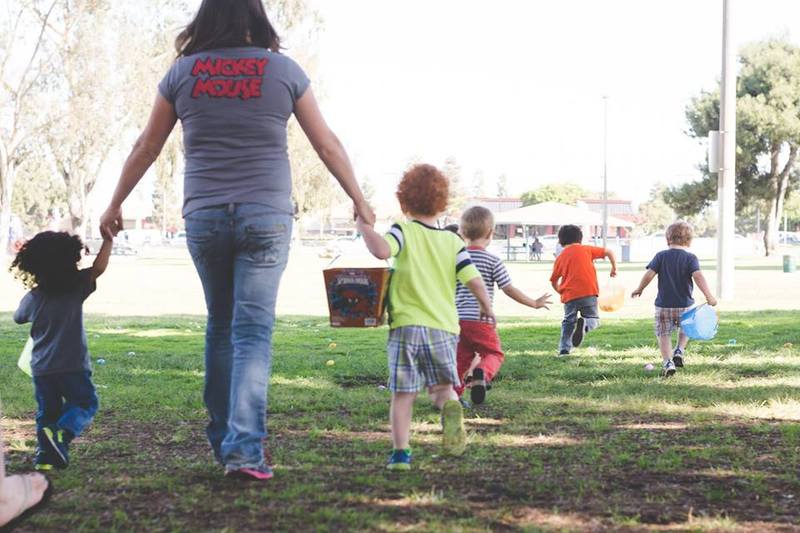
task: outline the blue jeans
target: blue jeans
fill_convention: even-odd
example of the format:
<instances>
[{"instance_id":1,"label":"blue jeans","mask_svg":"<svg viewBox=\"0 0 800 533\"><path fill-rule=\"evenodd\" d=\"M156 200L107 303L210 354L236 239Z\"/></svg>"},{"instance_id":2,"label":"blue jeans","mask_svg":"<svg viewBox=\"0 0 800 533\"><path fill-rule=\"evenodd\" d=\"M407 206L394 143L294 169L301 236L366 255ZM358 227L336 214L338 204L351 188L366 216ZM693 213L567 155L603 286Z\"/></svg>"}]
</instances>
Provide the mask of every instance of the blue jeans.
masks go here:
<instances>
[{"instance_id":1,"label":"blue jeans","mask_svg":"<svg viewBox=\"0 0 800 533\"><path fill-rule=\"evenodd\" d=\"M562 322L562 329L559 349L570 351L573 347L572 342L572 338L575 328L578 312L585 320L585 327L587 332L599 327L599 318L597 296L587 296L564 303L564 318Z\"/></svg>"},{"instance_id":2,"label":"blue jeans","mask_svg":"<svg viewBox=\"0 0 800 533\"><path fill-rule=\"evenodd\" d=\"M266 437L266 416L268 383L271 371L272 337L279 283L287 262L292 228L292 215L259 204L243 203L199 209L185 217L188 248L202 283L208 312L205 349L205 386L204 399L210 417L207 434L215 456L219 462L233 468L256 467L264 464L263 441Z\"/></svg>"},{"instance_id":3,"label":"blue jeans","mask_svg":"<svg viewBox=\"0 0 800 533\"><path fill-rule=\"evenodd\" d=\"M98 400L90 371L72 372L33 377L35 395L38 406L36 417L37 438L41 434L40 430L46 426L55 426L59 429L66 430L69 439L79 436L90 423L98 409ZM46 443L39 437L39 446L46 449Z\"/></svg>"}]
</instances>

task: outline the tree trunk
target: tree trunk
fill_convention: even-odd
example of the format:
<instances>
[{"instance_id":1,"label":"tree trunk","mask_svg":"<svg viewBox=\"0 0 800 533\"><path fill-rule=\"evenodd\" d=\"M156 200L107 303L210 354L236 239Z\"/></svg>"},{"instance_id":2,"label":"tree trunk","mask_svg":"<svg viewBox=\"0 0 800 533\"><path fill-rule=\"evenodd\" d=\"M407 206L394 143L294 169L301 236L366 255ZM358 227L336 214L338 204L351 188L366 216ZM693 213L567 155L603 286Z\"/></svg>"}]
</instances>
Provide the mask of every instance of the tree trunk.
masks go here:
<instances>
[{"instance_id":1,"label":"tree trunk","mask_svg":"<svg viewBox=\"0 0 800 533\"><path fill-rule=\"evenodd\" d=\"M6 163L0 170L0 177L2 189L0 196L3 199L0 202L0 260L2 260L9 249L12 208L12 201L14 185L14 179L15 169Z\"/></svg>"},{"instance_id":2,"label":"tree trunk","mask_svg":"<svg viewBox=\"0 0 800 533\"><path fill-rule=\"evenodd\" d=\"M790 145L789 159L780 174L775 177L773 181L773 195L770 201L770 211L764 236L765 254L768 257L776 251L778 242L778 233L783 212L784 203L789 184L789 178L798 154L798 147L794 145ZM774 155L772 159L777 159Z\"/></svg>"}]
</instances>

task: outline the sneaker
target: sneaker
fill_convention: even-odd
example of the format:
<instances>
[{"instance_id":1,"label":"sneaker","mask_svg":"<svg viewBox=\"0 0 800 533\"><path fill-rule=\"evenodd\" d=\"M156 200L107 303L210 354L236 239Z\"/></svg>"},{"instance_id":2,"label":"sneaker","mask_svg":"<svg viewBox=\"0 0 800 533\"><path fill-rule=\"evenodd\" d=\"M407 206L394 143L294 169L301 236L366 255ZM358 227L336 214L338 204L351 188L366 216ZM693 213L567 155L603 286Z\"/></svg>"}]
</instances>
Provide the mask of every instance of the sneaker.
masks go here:
<instances>
[{"instance_id":1,"label":"sneaker","mask_svg":"<svg viewBox=\"0 0 800 533\"><path fill-rule=\"evenodd\" d=\"M570 351L568 350L560 350L558 356L561 357L570 355Z\"/></svg>"},{"instance_id":2,"label":"sneaker","mask_svg":"<svg viewBox=\"0 0 800 533\"><path fill-rule=\"evenodd\" d=\"M665 377L669 377L673 376L676 372L676 368L674 362L671 360L667 360L663 365L663 373Z\"/></svg>"},{"instance_id":3,"label":"sneaker","mask_svg":"<svg viewBox=\"0 0 800 533\"><path fill-rule=\"evenodd\" d=\"M449 400L442 406L443 453L449 455L459 456L463 454L466 448L466 433L463 418L463 410L459 402L453 400Z\"/></svg>"},{"instance_id":4,"label":"sneaker","mask_svg":"<svg viewBox=\"0 0 800 533\"><path fill-rule=\"evenodd\" d=\"M470 396L473 404L478 405L484 403L487 388L483 369L479 368L475 368L473 371L473 375L472 386L470 390Z\"/></svg>"},{"instance_id":5,"label":"sneaker","mask_svg":"<svg viewBox=\"0 0 800 533\"><path fill-rule=\"evenodd\" d=\"M471 409L472 407L471 403L462 397L459 398L459 403L460 403L463 409Z\"/></svg>"},{"instance_id":6,"label":"sneaker","mask_svg":"<svg viewBox=\"0 0 800 533\"><path fill-rule=\"evenodd\" d=\"M675 367L684 367L684 353L680 348L676 348L673 353L672 359L674 363Z\"/></svg>"},{"instance_id":7,"label":"sneaker","mask_svg":"<svg viewBox=\"0 0 800 533\"><path fill-rule=\"evenodd\" d=\"M52 459L52 464L57 468L63 469L67 467L69 463L68 444L68 440L66 437L65 431L54 427L46 426L40 430L40 436L44 437L43 441L47 444L44 450Z\"/></svg>"},{"instance_id":8,"label":"sneaker","mask_svg":"<svg viewBox=\"0 0 800 533\"><path fill-rule=\"evenodd\" d=\"M34 469L37 471L49 471L54 468L53 464L54 462L49 453L41 448L37 448L34 459Z\"/></svg>"},{"instance_id":9,"label":"sneaker","mask_svg":"<svg viewBox=\"0 0 800 533\"><path fill-rule=\"evenodd\" d=\"M572 338L572 343L574 347L579 347L583 340L585 332L585 321L583 317L579 317L576 322L575 330L574 330Z\"/></svg>"},{"instance_id":10,"label":"sneaker","mask_svg":"<svg viewBox=\"0 0 800 533\"><path fill-rule=\"evenodd\" d=\"M228 466L225 467L225 477L232 479L238 479L246 481L265 481L273 478L273 472L270 466L265 464L258 467L243 467L243 468Z\"/></svg>"},{"instance_id":11,"label":"sneaker","mask_svg":"<svg viewBox=\"0 0 800 533\"><path fill-rule=\"evenodd\" d=\"M386 466L387 469L393 471L408 471L411 467L411 449L401 449L403 450L394 449L390 455L389 461Z\"/></svg>"}]
</instances>

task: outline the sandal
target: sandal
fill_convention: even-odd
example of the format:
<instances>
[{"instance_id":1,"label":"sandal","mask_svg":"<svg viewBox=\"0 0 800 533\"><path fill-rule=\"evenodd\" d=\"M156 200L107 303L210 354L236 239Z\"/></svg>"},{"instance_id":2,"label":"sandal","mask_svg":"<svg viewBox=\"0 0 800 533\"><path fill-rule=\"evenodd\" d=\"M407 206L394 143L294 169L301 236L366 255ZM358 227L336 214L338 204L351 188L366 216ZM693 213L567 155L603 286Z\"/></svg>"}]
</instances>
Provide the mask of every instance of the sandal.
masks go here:
<instances>
[{"instance_id":1,"label":"sandal","mask_svg":"<svg viewBox=\"0 0 800 533\"><path fill-rule=\"evenodd\" d=\"M25 509L25 505L29 503L32 491L31 484L31 474L24 474L20 476L23 481L25 494L17 516L6 524L0 527L0 533L7 533L12 531L19 526L32 515L43 508L49 500L53 491L53 485L51 481L45 477L47 483L47 487L39 501L35 504Z\"/></svg>"}]
</instances>

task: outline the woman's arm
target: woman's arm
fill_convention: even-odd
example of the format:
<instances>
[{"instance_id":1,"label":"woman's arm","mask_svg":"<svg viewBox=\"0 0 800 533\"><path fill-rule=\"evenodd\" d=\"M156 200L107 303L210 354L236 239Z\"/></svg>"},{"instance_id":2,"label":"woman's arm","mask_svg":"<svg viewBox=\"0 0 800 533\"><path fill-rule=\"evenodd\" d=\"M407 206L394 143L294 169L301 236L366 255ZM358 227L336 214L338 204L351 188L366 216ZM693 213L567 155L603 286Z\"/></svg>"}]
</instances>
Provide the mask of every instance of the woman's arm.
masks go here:
<instances>
[{"instance_id":1,"label":"woman's arm","mask_svg":"<svg viewBox=\"0 0 800 533\"><path fill-rule=\"evenodd\" d=\"M315 97L311 88L308 88L301 98L296 102L295 115L300 125L320 158L348 196L353 201L357 215L363 219L368 225L372 225L376 222L374 213L364 197L356 178L349 158L341 142L324 120Z\"/></svg>"},{"instance_id":2,"label":"woman's arm","mask_svg":"<svg viewBox=\"0 0 800 533\"><path fill-rule=\"evenodd\" d=\"M125 200L141 179L148 169L157 158L175 125L177 118L174 108L162 95L158 94L155 101L148 123L134 145L124 165L115 191L107 209L100 219L100 228L104 238L113 238L123 227L121 206Z\"/></svg>"}]
</instances>

